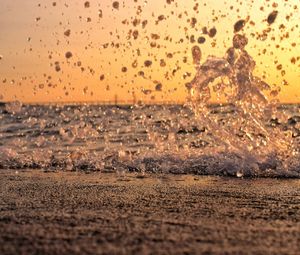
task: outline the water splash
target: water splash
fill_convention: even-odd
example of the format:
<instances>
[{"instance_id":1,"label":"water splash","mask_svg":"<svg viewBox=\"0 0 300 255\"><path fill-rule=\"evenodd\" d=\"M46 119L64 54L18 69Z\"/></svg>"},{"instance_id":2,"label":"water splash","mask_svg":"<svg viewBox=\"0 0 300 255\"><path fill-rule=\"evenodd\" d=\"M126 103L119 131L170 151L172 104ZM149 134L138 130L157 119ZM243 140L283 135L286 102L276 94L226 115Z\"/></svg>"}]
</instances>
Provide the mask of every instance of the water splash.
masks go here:
<instances>
[{"instance_id":1,"label":"water splash","mask_svg":"<svg viewBox=\"0 0 300 255\"><path fill-rule=\"evenodd\" d=\"M295 156L297 152L292 140L287 134L276 129L268 129L265 124L267 120L277 113L276 106L269 102L263 92L265 90L270 90L270 86L259 78L253 74L256 63L247 52L245 48L248 43L246 36L239 34L235 34L233 40L233 45L227 51L225 57L221 58L211 56L202 64L197 67L197 72L195 77L187 86L190 91L190 106L195 113L196 118L205 125L212 134L217 142L222 146L224 151L237 153L242 160L239 164L241 168L237 170L238 175L250 167L254 173L259 171L259 165L264 164L269 160L270 156L276 157L279 162L283 163L291 157ZM234 113L228 121L228 124L220 123L211 115L208 106L211 99L211 85L218 96L234 107ZM218 79L220 79L218 84L213 83ZM215 150L212 154L216 154ZM194 50L192 52L194 56Z\"/></svg>"},{"instance_id":2,"label":"water splash","mask_svg":"<svg viewBox=\"0 0 300 255\"><path fill-rule=\"evenodd\" d=\"M141 3L134 1L134 8L130 11L126 2L112 1L109 6L110 13L106 12L103 3L98 4L98 10L94 9L95 3L85 1L81 6L84 16L76 17L77 23L60 21L61 29L53 33L49 45L56 45L55 50L48 50L48 61L51 71L40 79L37 75L11 79L7 78L2 79L2 83L13 85L42 80L34 86L34 92L38 97L41 89L50 94L54 88L61 85L66 99L74 92L75 86L71 69L85 75L83 80L93 77L104 86L94 89L86 84L82 84L81 93L90 99L98 89L102 94L105 87L108 94L111 89L112 77L119 78L123 83L111 90L127 88L132 84L143 83L137 88L130 88L135 106L107 106L79 105L29 106L16 102L0 105L0 169L34 169L74 171L110 171L117 172L130 171L146 173L203 174L243 177L300 177L299 143L300 129L299 105L281 106L269 98L278 94L268 84L254 74L256 63L246 50L248 40L242 31L254 23L250 18L240 19L233 26L234 35L231 47L221 57L209 56L203 63L200 45L210 43L212 51L216 48L219 32L216 27L218 23L199 29L200 20L199 3L193 4L190 11L178 3L167 0L163 12L158 14L153 13L145 20L143 11L150 10L148 1ZM165 106L146 106L138 103L136 95L153 100L168 94L172 91L164 81L175 81L181 74L184 81L193 75L185 69L188 65L195 66L196 76L187 86L190 92L190 97L186 106L177 105ZM268 15L264 21L268 28L252 34L258 40L265 41L271 32L270 26L276 22L279 12L274 10ZM106 41L97 41L91 27L102 27L100 31L107 33ZM95 47L100 56L113 56L108 60L104 57L100 62L100 66L87 64L94 62ZM38 38L28 37L26 51L32 54L33 48ZM42 27L48 15L36 18L36 28ZM72 42L85 41L82 52L72 46ZM282 23L280 40L288 38L288 31ZM63 4L61 16L65 17L71 4ZM174 35L169 34L174 21L180 21ZM277 68L284 77L285 71L275 57ZM220 105L211 105L213 97L224 103ZM113 23L117 26L111 31L103 24ZM55 12L59 3L53 2L50 13ZM155 77L156 68L164 69L159 77ZM212 18L213 21L221 20L230 14ZM49 4L39 4L39 8L50 8ZM295 65L299 57L292 57L291 63ZM44 40L40 40L40 48L46 47ZM187 48L192 50L191 56L187 56ZM117 65L119 72L114 69L112 63ZM159 33L158 26L166 28ZM183 25L185 15L188 25ZM92 49L90 60L86 57ZM88 27L96 20L95 26ZM116 95L115 104L119 102ZM123 57L126 63L120 62ZM131 58L131 66L127 61ZM104 17L110 16L110 21Z\"/></svg>"},{"instance_id":3,"label":"water splash","mask_svg":"<svg viewBox=\"0 0 300 255\"><path fill-rule=\"evenodd\" d=\"M233 133L239 129L233 123L239 123L241 118L234 105L226 105L220 106L207 104L205 108L205 118L200 119L198 115L189 108L178 105L170 106L147 106L125 107L88 105L68 106L23 106L22 112L11 114L3 106L0 133L0 169L42 169L46 171L92 171L115 172L159 173L215 175L246 177L299 177L299 166L300 160L296 152L293 157L288 151L284 154L279 154L276 150L266 149L269 145L272 149L272 144L266 145L260 150L249 147L249 139L243 132ZM293 144L299 144L297 131L300 126L300 118L296 118L300 107L291 105L278 109L279 113L288 112L290 117L285 123L275 119L263 123L265 128L270 133L277 129L282 133L294 133ZM258 141L265 140L264 136L251 134Z\"/></svg>"}]
</instances>

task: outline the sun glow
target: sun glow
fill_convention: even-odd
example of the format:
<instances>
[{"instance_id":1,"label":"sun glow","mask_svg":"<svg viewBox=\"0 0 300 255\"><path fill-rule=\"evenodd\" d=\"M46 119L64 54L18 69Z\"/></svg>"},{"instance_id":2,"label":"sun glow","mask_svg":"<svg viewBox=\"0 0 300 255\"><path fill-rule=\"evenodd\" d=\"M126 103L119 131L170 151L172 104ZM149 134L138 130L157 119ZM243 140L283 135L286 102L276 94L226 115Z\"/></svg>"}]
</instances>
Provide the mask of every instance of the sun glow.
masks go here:
<instances>
[{"instance_id":1,"label":"sun glow","mask_svg":"<svg viewBox=\"0 0 300 255\"><path fill-rule=\"evenodd\" d=\"M171 101L184 102L188 94L185 84L191 80L195 73L195 66L191 51L196 44L201 50L201 63L210 55L223 57L227 48L231 45L235 26L242 25L241 32L246 34L249 39L247 50L257 63L255 73L272 86L273 93L283 102L299 102L299 95L298 89L300 78L298 73L300 56L299 48L298 1L234 1L221 2L216 0L198 1L160 1L156 0L142 1L71 1L10 1L0 0L1 11L0 20L1 31L0 66L0 100L8 101L17 100L28 102L100 101L135 102L139 100L147 102L158 103ZM272 17L273 11L277 14L273 22Z\"/></svg>"}]
</instances>

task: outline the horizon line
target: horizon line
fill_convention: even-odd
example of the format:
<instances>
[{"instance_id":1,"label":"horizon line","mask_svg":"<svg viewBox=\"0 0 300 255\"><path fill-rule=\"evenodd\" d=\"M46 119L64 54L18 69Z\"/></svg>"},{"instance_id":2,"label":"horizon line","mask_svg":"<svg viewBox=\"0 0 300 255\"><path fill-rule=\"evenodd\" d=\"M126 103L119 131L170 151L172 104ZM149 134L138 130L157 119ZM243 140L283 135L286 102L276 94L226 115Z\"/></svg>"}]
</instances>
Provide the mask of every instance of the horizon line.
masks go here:
<instances>
[{"instance_id":1,"label":"horizon line","mask_svg":"<svg viewBox=\"0 0 300 255\"><path fill-rule=\"evenodd\" d=\"M21 100L10 100L6 101L0 101L0 105L2 104L6 104L15 102L19 102L24 105L86 105L84 104L93 105L97 105L118 106L124 106L145 105L184 105L190 102L187 100L183 101L175 100L153 101L146 101L140 100L136 102L135 102L131 100L123 100L117 101L117 102L113 100L109 101L93 101L95 100L87 101L51 101L47 102L41 101L42 102L34 101L26 101L22 102ZM208 105L228 105L233 103L223 102L209 102ZM276 104L283 105L300 104L300 101L294 102L286 102L282 101L284 102L279 102Z\"/></svg>"}]
</instances>

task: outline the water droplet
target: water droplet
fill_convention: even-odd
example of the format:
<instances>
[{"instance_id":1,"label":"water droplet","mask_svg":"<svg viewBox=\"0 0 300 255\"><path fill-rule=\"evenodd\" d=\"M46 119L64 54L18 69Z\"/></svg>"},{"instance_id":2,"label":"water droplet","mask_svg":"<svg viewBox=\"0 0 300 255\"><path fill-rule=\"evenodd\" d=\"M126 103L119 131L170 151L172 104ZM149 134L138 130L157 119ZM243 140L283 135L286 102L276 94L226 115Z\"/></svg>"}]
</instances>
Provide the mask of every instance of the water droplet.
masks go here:
<instances>
[{"instance_id":1,"label":"water droplet","mask_svg":"<svg viewBox=\"0 0 300 255\"><path fill-rule=\"evenodd\" d=\"M145 67L150 67L152 65L152 61L148 60L147 59L144 63Z\"/></svg>"},{"instance_id":2,"label":"water droplet","mask_svg":"<svg viewBox=\"0 0 300 255\"><path fill-rule=\"evenodd\" d=\"M114 1L112 5L114 9L117 9L118 11L119 7L119 2L118 1Z\"/></svg>"},{"instance_id":3,"label":"water droplet","mask_svg":"<svg viewBox=\"0 0 300 255\"><path fill-rule=\"evenodd\" d=\"M270 25L274 23L277 17L278 13L278 11L274 11L270 13L267 19L268 24Z\"/></svg>"},{"instance_id":4,"label":"water droplet","mask_svg":"<svg viewBox=\"0 0 300 255\"><path fill-rule=\"evenodd\" d=\"M157 85L156 83L155 90L158 91L162 91L162 85L163 84L159 83Z\"/></svg>"},{"instance_id":5,"label":"water droplet","mask_svg":"<svg viewBox=\"0 0 300 255\"><path fill-rule=\"evenodd\" d=\"M237 21L234 26L234 32L236 33L243 29L246 23L245 20L242 19L242 20Z\"/></svg>"},{"instance_id":6,"label":"water droplet","mask_svg":"<svg viewBox=\"0 0 300 255\"><path fill-rule=\"evenodd\" d=\"M137 39L139 34L138 30L134 30L132 34L134 39Z\"/></svg>"},{"instance_id":7,"label":"water droplet","mask_svg":"<svg viewBox=\"0 0 300 255\"><path fill-rule=\"evenodd\" d=\"M212 37L216 37L214 36L218 33L217 32L216 28L211 28L208 32L209 37L214 38Z\"/></svg>"},{"instance_id":8,"label":"water droplet","mask_svg":"<svg viewBox=\"0 0 300 255\"><path fill-rule=\"evenodd\" d=\"M55 68L56 72L59 72L61 69L59 62L55 62Z\"/></svg>"},{"instance_id":9,"label":"water droplet","mask_svg":"<svg viewBox=\"0 0 300 255\"><path fill-rule=\"evenodd\" d=\"M198 43L201 44L205 43L206 40L205 37L201 36L198 38Z\"/></svg>"},{"instance_id":10,"label":"water droplet","mask_svg":"<svg viewBox=\"0 0 300 255\"><path fill-rule=\"evenodd\" d=\"M166 63L164 59L161 59L160 61L160 65L161 67L165 67L166 65Z\"/></svg>"},{"instance_id":11,"label":"water droplet","mask_svg":"<svg viewBox=\"0 0 300 255\"><path fill-rule=\"evenodd\" d=\"M200 63L201 58L202 56L201 49L197 46L193 46L192 48L192 52L193 62L195 65L199 65Z\"/></svg>"},{"instance_id":12,"label":"water droplet","mask_svg":"<svg viewBox=\"0 0 300 255\"><path fill-rule=\"evenodd\" d=\"M238 49L242 49L248 44L248 40L244 35L236 34L235 36L234 34L233 43L234 48Z\"/></svg>"},{"instance_id":13,"label":"water droplet","mask_svg":"<svg viewBox=\"0 0 300 255\"><path fill-rule=\"evenodd\" d=\"M74 55L69 51L65 53L65 57L68 59L72 57Z\"/></svg>"},{"instance_id":14,"label":"water droplet","mask_svg":"<svg viewBox=\"0 0 300 255\"><path fill-rule=\"evenodd\" d=\"M65 31L64 34L65 36L69 37L71 33L71 30L69 29Z\"/></svg>"},{"instance_id":15,"label":"water droplet","mask_svg":"<svg viewBox=\"0 0 300 255\"><path fill-rule=\"evenodd\" d=\"M238 178L242 178L243 176L243 172L241 171L237 171L236 175Z\"/></svg>"},{"instance_id":16,"label":"water droplet","mask_svg":"<svg viewBox=\"0 0 300 255\"><path fill-rule=\"evenodd\" d=\"M153 92L151 90L147 89L142 89L142 91L145 95L149 95Z\"/></svg>"}]
</instances>

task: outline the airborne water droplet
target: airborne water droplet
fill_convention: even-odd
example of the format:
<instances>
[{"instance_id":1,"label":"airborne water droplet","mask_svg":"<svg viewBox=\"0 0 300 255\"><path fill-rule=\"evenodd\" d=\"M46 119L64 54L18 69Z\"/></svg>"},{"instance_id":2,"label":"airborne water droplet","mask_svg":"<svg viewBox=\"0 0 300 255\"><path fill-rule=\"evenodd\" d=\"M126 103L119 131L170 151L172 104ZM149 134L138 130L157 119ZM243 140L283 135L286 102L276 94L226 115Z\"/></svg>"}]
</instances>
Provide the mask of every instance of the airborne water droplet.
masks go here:
<instances>
[{"instance_id":1,"label":"airborne water droplet","mask_svg":"<svg viewBox=\"0 0 300 255\"><path fill-rule=\"evenodd\" d=\"M161 59L160 61L160 65L161 67L165 67L166 65L166 63L164 59Z\"/></svg>"},{"instance_id":2,"label":"airborne water droplet","mask_svg":"<svg viewBox=\"0 0 300 255\"><path fill-rule=\"evenodd\" d=\"M202 36L198 38L198 43L201 44L205 43L206 40L205 37Z\"/></svg>"},{"instance_id":3,"label":"airborne water droplet","mask_svg":"<svg viewBox=\"0 0 300 255\"><path fill-rule=\"evenodd\" d=\"M74 55L69 51L65 53L65 57L68 59L72 57Z\"/></svg>"},{"instance_id":4,"label":"airborne water droplet","mask_svg":"<svg viewBox=\"0 0 300 255\"><path fill-rule=\"evenodd\" d=\"M114 4L112 5L114 9L119 9L119 3L120 2L116 1L112 3Z\"/></svg>"},{"instance_id":5,"label":"airborne water droplet","mask_svg":"<svg viewBox=\"0 0 300 255\"><path fill-rule=\"evenodd\" d=\"M244 49L244 47L248 44L248 40L245 36L238 34L236 34L233 39L233 44L234 48L239 49Z\"/></svg>"},{"instance_id":6,"label":"airborne water droplet","mask_svg":"<svg viewBox=\"0 0 300 255\"><path fill-rule=\"evenodd\" d=\"M71 33L71 30L69 29L65 31L64 34L65 36L69 37Z\"/></svg>"},{"instance_id":7,"label":"airborne water droplet","mask_svg":"<svg viewBox=\"0 0 300 255\"><path fill-rule=\"evenodd\" d=\"M202 55L201 50L198 46L194 46L192 49L193 62L195 65L199 65L200 63L200 62Z\"/></svg>"},{"instance_id":8,"label":"airborne water droplet","mask_svg":"<svg viewBox=\"0 0 300 255\"><path fill-rule=\"evenodd\" d=\"M55 68L56 72L59 72L61 69L59 62L55 62Z\"/></svg>"},{"instance_id":9,"label":"airborne water droplet","mask_svg":"<svg viewBox=\"0 0 300 255\"><path fill-rule=\"evenodd\" d=\"M147 59L144 63L145 67L150 67L152 65L152 61L148 60Z\"/></svg>"},{"instance_id":10,"label":"airborne water droplet","mask_svg":"<svg viewBox=\"0 0 300 255\"><path fill-rule=\"evenodd\" d=\"M278 13L278 11L272 11L274 12L270 13L267 19L268 24L270 25L274 23L277 17Z\"/></svg>"},{"instance_id":11,"label":"airborne water droplet","mask_svg":"<svg viewBox=\"0 0 300 255\"><path fill-rule=\"evenodd\" d=\"M218 33L217 32L216 28L211 28L208 32L209 37L214 38L212 37L216 37L214 36Z\"/></svg>"},{"instance_id":12,"label":"airborne water droplet","mask_svg":"<svg viewBox=\"0 0 300 255\"><path fill-rule=\"evenodd\" d=\"M240 20L236 22L234 26L234 32L236 33L243 29L243 28L245 25L245 20Z\"/></svg>"},{"instance_id":13,"label":"airborne water droplet","mask_svg":"<svg viewBox=\"0 0 300 255\"><path fill-rule=\"evenodd\" d=\"M138 74L139 76L144 77L145 75L146 74L142 71L139 71Z\"/></svg>"},{"instance_id":14,"label":"airborne water droplet","mask_svg":"<svg viewBox=\"0 0 300 255\"><path fill-rule=\"evenodd\" d=\"M162 84L160 83L156 85L155 88L156 91L162 91Z\"/></svg>"}]
</instances>

